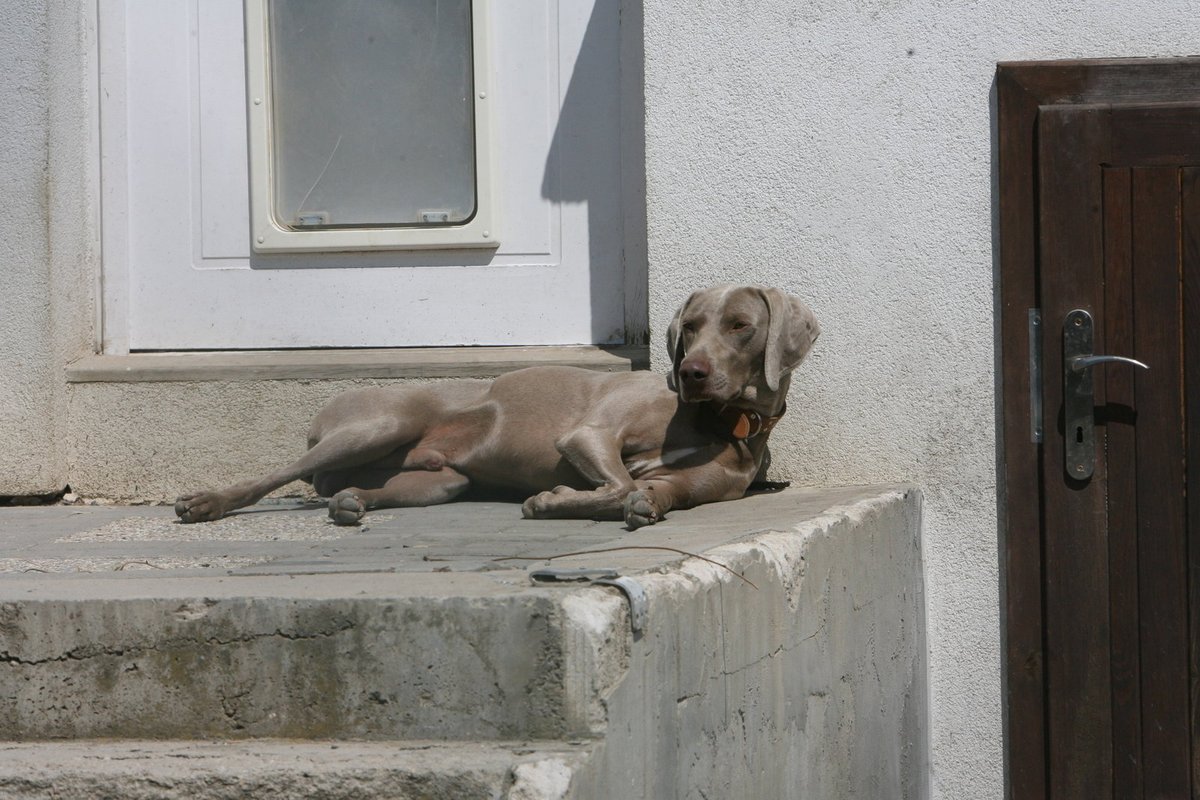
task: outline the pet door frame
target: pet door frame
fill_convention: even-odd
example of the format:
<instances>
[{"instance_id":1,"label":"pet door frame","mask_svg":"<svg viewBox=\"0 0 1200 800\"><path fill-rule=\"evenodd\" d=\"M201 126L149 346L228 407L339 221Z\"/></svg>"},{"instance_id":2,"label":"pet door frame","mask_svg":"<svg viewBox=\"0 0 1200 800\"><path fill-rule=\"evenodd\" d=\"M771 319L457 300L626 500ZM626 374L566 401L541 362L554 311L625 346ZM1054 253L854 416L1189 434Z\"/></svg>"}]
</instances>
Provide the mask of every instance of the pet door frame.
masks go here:
<instances>
[{"instance_id":1,"label":"pet door frame","mask_svg":"<svg viewBox=\"0 0 1200 800\"><path fill-rule=\"evenodd\" d=\"M495 233L497 206L494 195L491 120L493 101L489 100L488 0L471 0L471 23L474 119L475 207L473 215L461 224L398 224L394 226L298 229L281 223L274 213L275 179L273 161L271 62L269 17L271 0L245 0L245 18L250 187L251 248L257 253L486 248L496 248L500 243Z\"/></svg>"}]
</instances>

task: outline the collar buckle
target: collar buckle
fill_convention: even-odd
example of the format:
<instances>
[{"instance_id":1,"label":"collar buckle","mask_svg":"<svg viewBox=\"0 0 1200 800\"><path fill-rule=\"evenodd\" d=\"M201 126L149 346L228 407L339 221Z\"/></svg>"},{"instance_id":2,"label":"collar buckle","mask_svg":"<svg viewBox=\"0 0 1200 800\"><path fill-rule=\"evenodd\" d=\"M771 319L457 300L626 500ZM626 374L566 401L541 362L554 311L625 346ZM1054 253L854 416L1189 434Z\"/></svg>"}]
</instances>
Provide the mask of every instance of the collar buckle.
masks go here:
<instances>
[{"instance_id":1,"label":"collar buckle","mask_svg":"<svg viewBox=\"0 0 1200 800\"><path fill-rule=\"evenodd\" d=\"M720 415L731 426L730 435L735 439L741 441L749 440L770 432L786 412L786 405L777 416L765 417L753 410L734 408L723 408Z\"/></svg>"}]
</instances>

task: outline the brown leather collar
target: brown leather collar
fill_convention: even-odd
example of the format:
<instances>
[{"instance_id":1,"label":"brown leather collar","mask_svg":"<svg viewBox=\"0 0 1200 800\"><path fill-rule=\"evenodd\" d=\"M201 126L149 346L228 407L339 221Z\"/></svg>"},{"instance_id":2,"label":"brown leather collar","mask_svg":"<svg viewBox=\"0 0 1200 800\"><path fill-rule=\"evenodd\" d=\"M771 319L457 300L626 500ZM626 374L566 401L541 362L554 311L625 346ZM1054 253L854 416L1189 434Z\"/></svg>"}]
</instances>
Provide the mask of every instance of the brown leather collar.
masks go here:
<instances>
[{"instance_id":1,"label":"brown leather collar","mask_svg":"<svg viewBox=\"0 0 1200 800\"><path fill-rule=\"evenodd\" d=\"M769 434L786 412L786 404L777 416L765 417L756 411L734 407L726 407L717 412L717 416L728 426L728 433L733 438L740 441L752 439L760 435Z\"/></svg>"}]
</instances>

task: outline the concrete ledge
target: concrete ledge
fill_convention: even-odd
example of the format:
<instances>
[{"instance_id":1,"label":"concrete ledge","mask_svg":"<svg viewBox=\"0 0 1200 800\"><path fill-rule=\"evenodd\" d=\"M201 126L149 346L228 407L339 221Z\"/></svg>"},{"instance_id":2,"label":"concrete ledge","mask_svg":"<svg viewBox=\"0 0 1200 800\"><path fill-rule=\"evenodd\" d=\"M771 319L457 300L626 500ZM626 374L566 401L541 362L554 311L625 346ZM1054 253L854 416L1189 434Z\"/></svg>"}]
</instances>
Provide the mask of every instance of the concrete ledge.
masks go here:
<instances>
[{"instance_id":1,"label":"concrete ledge","mask_svg":"<svg viewBox=\"0 0 1200 800\"><path fill-rule=\"evenodd\" d=\"M648 368L648 349L640 346L560 346L556 347L477 347L299 350L164 353L89 356L67 365L66 374L68 383L107 382L226 381L316 379L490 377L528 366L563 365L606 371L625 371Z\"/></svg>"},{"instance_id":2,"label":"concrete ledge","mask_svg":"<svg viewBox=\"0 0 1200 800\"><path fill-rule=\"evenodd\" d=\"M347 800L386 798L397 800L562 800L577 766L590 754L588 745L552 747L523 744L451 744L436 742L360 743L306 743L258 740L253 743L209 742L67 742L0 746L0 796L17 800L119 798L126 800L244 800L248 798Z\"/></svg>"},{"instance_id":3,"label":"concrete ledge","mask_svg":"<svg viewBox=\"0 0 1200 800\"><path fill-rule=\"evenodd\" d=\"M923 798L928 796L924 609L920 541L921 496L915 489L872 492L803 519L756 518L769 526L749 537L704 551L730 570L697 559L642 577L650 600L648 630L631 644L628 670L605 697L609 732L576 781L576 797L731 798ZM754 582L752 587L728 570Z\"/></svg>"}]
</instances>

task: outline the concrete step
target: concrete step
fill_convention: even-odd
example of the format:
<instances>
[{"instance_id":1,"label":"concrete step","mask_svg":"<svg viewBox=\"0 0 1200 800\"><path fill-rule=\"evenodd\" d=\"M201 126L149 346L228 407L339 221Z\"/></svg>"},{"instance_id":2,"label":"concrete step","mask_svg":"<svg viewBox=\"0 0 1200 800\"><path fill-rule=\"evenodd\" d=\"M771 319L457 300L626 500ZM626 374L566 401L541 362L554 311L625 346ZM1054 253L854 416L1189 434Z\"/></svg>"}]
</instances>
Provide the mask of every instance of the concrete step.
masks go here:
<instances>
[{"instance_id":1,"label":"concrete step","mask_svg":"<svg viewBox=\"0 0 1200 800\"><path fill-rule=\"evenodd\" d=\"M53 581L23 588L0 582L0 737L10 740L61 738L183 738L542 739L598 735L603 725L597 695L614 676L594 654L615 647L607 659L621 659L630 630L623 599L612 589L536 589L522 571L498 571L485 574L384 573L251 577Z\"/></svg>"},{"instance_id":2,"label":"concrete step","mask_svg":"<svg viewBox=\"0 0 1200 800\"><path fill-rule=\"evenodd\" d=\"M0 797L13 800L239 800L248 798L346 800L385 798L389 800L563 800L578 768L591 754L591 746L543 743L337 742L296 742L257 740L251 742L141 741L109 742L45 742L0 746Z\"/></svg>"},{"instance_id":3,"label":"concrete step","mask_svg":"<svg viewBox=\"0 0 1200 800\"><path fill-rule=\"evenodd\" d=\"M104 777L78 767L109 746L117 769L142 739L186 740L230 754L230 780L257 775L248 765L267 740L288 739L306 755L274 761L278 785L302 792L307 753L324 752L329 776L344 768L342 744L387 752L412 740L435 740L473 755L493 794L515 771L504 741L583 742L587 755L573 762L567 797L922 797L926 759L924 645L919 492L902 486L787 491L673 513L659 525L629 533L618 523L521 520L517 505L468 503L374 514L362 529L328 526L323 509L271 504L212 524L179 526L166 508L0 509L0 741L9 740L14 782L27 778L18 765L41 761L40 753L75 753L74 762L45 761L71 785ZM527 569L551 558L555 568L608 567L635 580L646 606L643 627L635 633L628 598L612 586L533 586ZM202 782L218 758L183 770ZM72 750L74 740L124 740ZM538 744L531 749L558 751L570 746ZM162 765L190 763L167 754ZM441 767L422 781L443 781Z\"/></svg>"}]
</instances>

